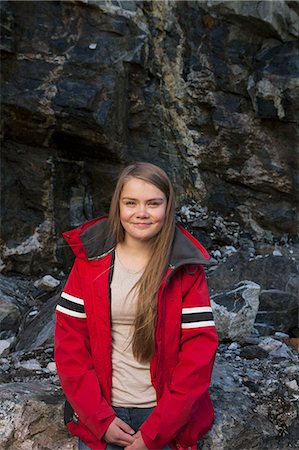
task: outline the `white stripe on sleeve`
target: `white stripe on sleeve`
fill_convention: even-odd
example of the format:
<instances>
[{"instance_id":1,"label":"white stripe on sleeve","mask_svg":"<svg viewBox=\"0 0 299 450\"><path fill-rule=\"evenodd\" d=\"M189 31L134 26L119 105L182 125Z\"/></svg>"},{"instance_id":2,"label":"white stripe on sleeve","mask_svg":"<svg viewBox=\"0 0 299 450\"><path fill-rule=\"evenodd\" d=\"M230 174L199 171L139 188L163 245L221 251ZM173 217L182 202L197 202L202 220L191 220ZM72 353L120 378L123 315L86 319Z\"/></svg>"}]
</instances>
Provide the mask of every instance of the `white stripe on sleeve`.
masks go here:
<instances>
[{"instance_id":1,"label":"white stripe on sleeve","mask_svg":"<svg viewBox=\"0 0 299 450\"><path fill-rule=\"evenodd\" d=\"M182 308L182 314L200 313L211 312L212 312L212 308L208 306L204 306L206 307L188 307Z\"/></svg>"},{"instance_id":2,"label":"white stripe on sleeve","mask_svg":"<svg viewBox=\"0 0 299 450\"><path fill-rule=\"evenodd\" d=\"M215 326L215 325L214 321L210 320L212 321L205 321L185 323L182 323L181 328L184 329L200 328L202 327Z\"/></svg>"},{"instance_id":3,"label":"white stripe on sleeve","mask_svg":"<svg viewBox=\"0 0 299 450\"><path fill-rule=\"evenodd\" d=\"M67 315L78 318L83 318L85 319L87 317L85 313L82 313L65 308L63 306L59 305L57 305L56 310L61 312Z\"/></svg>"}]
</instances>

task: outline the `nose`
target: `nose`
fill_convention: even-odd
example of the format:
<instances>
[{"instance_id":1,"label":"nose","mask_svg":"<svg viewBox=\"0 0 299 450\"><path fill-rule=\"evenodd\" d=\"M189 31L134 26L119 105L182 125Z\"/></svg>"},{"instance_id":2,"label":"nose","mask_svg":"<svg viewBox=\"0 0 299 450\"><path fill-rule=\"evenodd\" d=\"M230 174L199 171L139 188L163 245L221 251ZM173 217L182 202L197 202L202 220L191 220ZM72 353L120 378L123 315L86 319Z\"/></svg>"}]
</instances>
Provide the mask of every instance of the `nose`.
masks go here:
<instances>
[{"instance_id":1,"label":"nose","mask_svg":"<svg viewBox=\"0 0 299 450\"><path fill-rule=\"evenodd\" d=\"M146 205L142 204L140 204L139 203L138 208L136 213L137 217L142 218L148 217L148 213L147 210Z\"/></svg>"}]
</instances>

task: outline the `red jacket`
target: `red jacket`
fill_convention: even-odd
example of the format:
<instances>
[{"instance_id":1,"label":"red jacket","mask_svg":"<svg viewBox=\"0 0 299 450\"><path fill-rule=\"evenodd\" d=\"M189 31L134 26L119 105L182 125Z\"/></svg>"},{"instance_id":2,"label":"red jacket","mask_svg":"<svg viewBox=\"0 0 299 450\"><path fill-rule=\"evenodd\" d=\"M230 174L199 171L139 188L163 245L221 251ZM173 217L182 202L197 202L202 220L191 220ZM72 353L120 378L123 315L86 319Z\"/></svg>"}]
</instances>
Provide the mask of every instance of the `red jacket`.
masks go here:
<instances>
[{"instance_id":1,"label":"red jacket","mask_svg":"<svg viewBox=\"0 0 299 450\"><path fill-rule=\"evenodd\" d=\"M140 428L146 446L150 449L163 449L168 442L172 448L185 449L196 449L196 443L211 427L214 416L212 404L208 391L217 345L217 338L211 310L207 285L202 264L208 263L209 257L205 249L185 230L177 225L168 269L161 284L158 297L158 317L155 334L156 350L150 362L151 380L157 394L157 404L153 412ZM106 445L103 436L115 416L111 403L112 365L111 361L112 345L110 310L110 290L114 253L114 243L107 235L107 219L95 219L63 235L77 256L57 308L57 317L55 333L55 357L59 378L69 404L68 409L71 413L66 420L68 429L94 450L105 449Z\"/></svg>"}]
</instances>

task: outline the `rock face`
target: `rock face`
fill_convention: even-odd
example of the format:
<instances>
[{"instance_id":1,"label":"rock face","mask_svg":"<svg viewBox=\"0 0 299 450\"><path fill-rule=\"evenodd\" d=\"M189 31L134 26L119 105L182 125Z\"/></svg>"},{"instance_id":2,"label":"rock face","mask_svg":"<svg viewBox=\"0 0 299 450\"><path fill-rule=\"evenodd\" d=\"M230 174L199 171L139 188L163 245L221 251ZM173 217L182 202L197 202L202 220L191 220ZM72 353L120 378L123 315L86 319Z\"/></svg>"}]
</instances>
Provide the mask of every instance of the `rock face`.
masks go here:
<instances>
[{"instance_id":1,"label":"rock face","mask_svg":"<svg viewBox=\"0 0 299 450\"><path fill-rule=\"evenodd\" d=\"M41 2L2 2L1 68L3 73L2 106L3 111L2 136L2 185L5 195L2 200L2 212L5 220L2 225L1 268L8 272L12 270L25 274L46 272L55 267L69 268L71 258L60 236L62 231L107 212L114 181L119 170L124 164L136 159L154 162L165 168L173 181L179 200L189 196L206 207L209 213L218 213L224 220L238 223L254 236L263 236L271 231L277 237L296 234L296 152L298 113L298 8L296 2L282 1L257 2L203 1L166 2L162 1L145 2L100 0L95 1Z\"/></svg>"}]
</instances>

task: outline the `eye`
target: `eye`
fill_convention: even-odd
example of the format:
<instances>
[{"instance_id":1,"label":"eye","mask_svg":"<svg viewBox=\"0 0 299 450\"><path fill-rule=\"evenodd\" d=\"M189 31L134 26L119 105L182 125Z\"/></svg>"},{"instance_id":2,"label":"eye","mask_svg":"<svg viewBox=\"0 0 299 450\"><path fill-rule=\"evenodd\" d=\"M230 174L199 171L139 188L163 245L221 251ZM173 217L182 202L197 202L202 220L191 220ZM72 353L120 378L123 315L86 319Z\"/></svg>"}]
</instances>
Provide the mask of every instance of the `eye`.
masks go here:
<instances>
[{"instance_id":1,"label":"eye","mask_svg":"<svg viewBox=\"0 0 299 450\"><path fill-rule=\"evenodd\" d=\"M129 206L133 206L135 203L135 202L131 200L127 200L125 203L125 205Z\"/></svg>"},{"instance_id":2,"label":"eye","mask_svg":"<svg viewBox=\"0 0 299 450\"><path fill-rule=\"evenodd\" d=\"M156 207L161 205L161 202L155 201L151 201L153 202L149 202L149 206Z\"/></svg>"}]
</instances>

